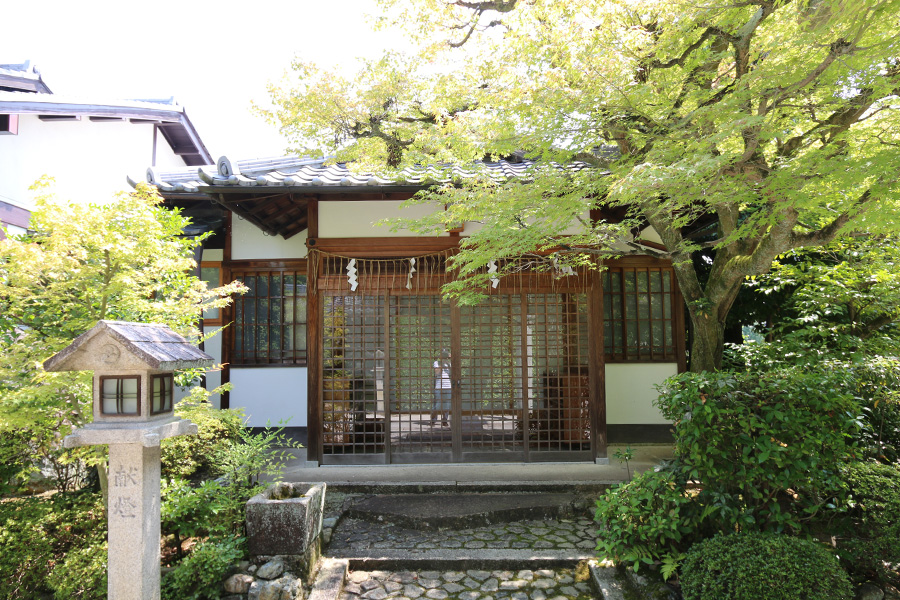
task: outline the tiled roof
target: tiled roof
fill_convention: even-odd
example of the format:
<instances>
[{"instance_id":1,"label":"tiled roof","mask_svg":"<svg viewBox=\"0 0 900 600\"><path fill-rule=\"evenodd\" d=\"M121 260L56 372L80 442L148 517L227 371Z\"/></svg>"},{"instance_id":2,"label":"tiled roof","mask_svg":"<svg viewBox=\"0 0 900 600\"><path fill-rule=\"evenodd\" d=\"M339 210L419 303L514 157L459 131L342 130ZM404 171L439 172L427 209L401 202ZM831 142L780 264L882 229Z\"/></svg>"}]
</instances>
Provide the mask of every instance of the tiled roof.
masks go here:
<instances>
[{"instance_id":1,"label":"tiled roof","mask_svg":"<svg viewBox=\"0 0 900 600\"><path fill-rule=\"evenodd\" d=\"M439 183L446 183L486 176L498 182L513 179L527 180L535 170L546 166L563 171L573 172L592 167L588 163L577 161L563 165L556 163L540 163L525 159L518 162L501 161L476 163L467 169L456 165L433 165L408 167L388 176L371 173L355 173L344 163L327 164L325 159L287 157L232 161L222 156L215 166L211 165L167 171L149 168L145 179L165 194L195 193L214 188L219 191L223 188L244 189L249 192L253 188L301 188L305 190L350 188L360 190L367 188L418 188ZM129 180L132 185L137 185L133 180Z\"/></svg>"},{"instance_id":2,"label":"tiled roof","mask_svg":"<svg viewBox=\"0 0 900 600\"><path fill-rule=\"evenodd\" d=\"M43 81L39 71L28 60L24 63L20 64L0 64L0 89L13 90L34 93L51 94L49 87Z\"/></svg>"}]
</instances>

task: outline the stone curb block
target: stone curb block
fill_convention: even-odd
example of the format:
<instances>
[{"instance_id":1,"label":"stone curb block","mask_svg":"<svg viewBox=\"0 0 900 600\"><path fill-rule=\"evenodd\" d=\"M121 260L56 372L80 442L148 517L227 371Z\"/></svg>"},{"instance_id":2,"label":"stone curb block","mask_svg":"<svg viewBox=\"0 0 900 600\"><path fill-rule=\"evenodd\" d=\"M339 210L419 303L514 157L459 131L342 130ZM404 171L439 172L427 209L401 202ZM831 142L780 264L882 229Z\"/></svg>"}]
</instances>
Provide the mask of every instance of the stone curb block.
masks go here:
<instances>
[{"instance_id":1,"label":"stone curb block","mask_svg":"<svg viewBox=\"0 0 900 600\"><path fill-rule=\"evenodd\" d=\"M603 600L625 600L624 592L625 586L622 582L617 579L617 569L614 567L603 567L592 562L589 566L593 583L596 590L600 593Z\"/></svg>"},{"instance_id":2,"label":"stone curb block","mask_svg":"<svg viewBox=\"0 0 900 600\"><path fill-rule=\"evenodd\" d=\"M307 600L338 600L342 592L349 566L349 561L345 559L323 559L321 564L310 594Z\"/></svg>"}]
</instances>

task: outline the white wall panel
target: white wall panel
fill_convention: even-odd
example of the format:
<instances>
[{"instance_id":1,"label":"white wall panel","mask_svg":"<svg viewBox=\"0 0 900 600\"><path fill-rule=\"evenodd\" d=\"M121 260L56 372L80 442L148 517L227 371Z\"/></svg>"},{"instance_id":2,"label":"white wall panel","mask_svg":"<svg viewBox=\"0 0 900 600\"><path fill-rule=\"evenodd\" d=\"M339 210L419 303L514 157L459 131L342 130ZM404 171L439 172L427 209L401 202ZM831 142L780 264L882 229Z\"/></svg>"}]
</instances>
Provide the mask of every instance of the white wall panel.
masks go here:
<instances>
[{"instance_id":1,"label":"white wall panel","mask_svg":"<svg viewBox=\"0 0 900 600\"><path fill-rule=\"evenodd\" d=\"M677 373L677 363L637 363L631 364L613 363L606 365L606 402L607 424L664 424L669 422L660 413L653 403L658 396L655 385L662 383L665 379Z\"/></svg>"},{"instance_id":2,"label":"white wall panel","mask_svg":"<svg viewBox=\"0 0 900 600\"><path fill-rule=\"evenodd\" d=\"M58 199L85 203L107 203L117 191L132 191L126 180L126 175L143 181L147 168L152 165L153 145L153 124L136 124L128 122L92 122L86 117L79 121L42 121L35 115L20 115L18 135L0 135L0 195L27 206L32 205L32 193L28 189L37 179L46 174L55 178ZM163 167L184 166L183 160L160 149L169 146L160 134L157 143Z\"/></svg>"},{"instance_id":3,"label":"white wall panel","mask_svg":"<svg viewBox=\"0 0 900 600\"><path fill-rule=\"evenodd\" d=\"M323 238L345 238L398 237L415 235L408 230L392 231L389 226L378 226L374 223L386 218L417 218L430 214L435 209L427 205L416 205L400 210L401 201L321 201L319 205L319 235Z\"/></svg>"},{"instance_id":4,"label":"white wall panel","mask_svg":"<svg viewBox=\"0 0 900 600\"><path fill-rule=\"evenodd\" d=\"M224 254L222 249L204 249L202 259L204 261L223 261L223 254Z\"/></svg>"},{"instance_id":5,"label":"white wall panel","mask_svg":"<svg viewBox=\"0 0 900 600\"><path fill-rule=\"evenodd\" d=\"M259 260L264 259L291 259L306 258L307 254L306 242L307 238L307 231L302 232L286 240L280 236L272 236L266 235L254 225L233 214L232 223L232 260L251 259Z\"/></svg>"},{"instance_id":6,"label":"white wall panel","mask_svg":"<svg viewBox=\"0 0 900 600\"><path fill-rule=\"evenodd\" d=\"M231 368L230 377L233 387L230 396L230 408L243 408L249 419L248 425L254 427L263 427L269 422L274 425L280 420L290 419L288 427L307 426L307 367L286 367L282 368Z\"/></svg>"}]
</instances>

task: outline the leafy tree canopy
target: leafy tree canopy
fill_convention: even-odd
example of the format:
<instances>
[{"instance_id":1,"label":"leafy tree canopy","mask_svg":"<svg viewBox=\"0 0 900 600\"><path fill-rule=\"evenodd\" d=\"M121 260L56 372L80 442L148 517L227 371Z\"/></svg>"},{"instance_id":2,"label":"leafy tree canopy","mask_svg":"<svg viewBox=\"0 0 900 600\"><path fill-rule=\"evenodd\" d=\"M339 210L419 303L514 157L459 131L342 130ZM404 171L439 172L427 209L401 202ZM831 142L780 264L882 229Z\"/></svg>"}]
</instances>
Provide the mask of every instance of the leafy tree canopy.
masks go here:
<instances>
[{"instance_id":1,"label":"leafy tree canopy","mask_svg":"<svg viewBox=\"0 0 900 600\"><path fill-rule=\"evenodd\" d=\"M505 157L519 150L543 162L582 160L597 168L562 176L557 168L536 171L533 185L497 184L479 177L435 190L422 199L449 204L449 209L419 223L420 231L437 231L448 223L479 220L483 225L455 261L480 286L479 270L490 260L542 249L560 261L573 254L623 254L632 233L648 225L656 231L672 261L688 306L693 333L691 370L715 369L721 364L725 319L745 278L767 272L777 256L796 248L822 246L851 231L883 233L896 229L900 129L897 113L900 84L900 0L621 0L556 2L552 0L380 0L387 19L395 18L420 44L413 57L392 56L366 63L351 81L302 63L294 63L299 82L271 89L275 107L268 115L300 149L316 148L366 166ZM704 247L714 250L708 276L701 278L690 257ZM609 217L598 222L584 218L593 207ZM473 289L462 284L450 292L468 294Z\"/></svg>"},{"instance_id":2,"label":"leafy tree canopy","mask_svg":"<svg viewBox=\"0 0 900 600\"><path fill-rule=\"evenodd\" d=\"M38 187L40 191L30 225L35 232L0 242L0 429L48 427L59 435L90 418L90 373L45 373L41 364L101 319L163 323L192 340L201 339L197 325L203 309L228 304L230 294L244 290L239 282L211 290L194 275L193 249L200 240L181 236L188 219L159 205L161 199L146 187L102 205L65 204L54 200L44 180Z\"/></svg>"}]
</instances>

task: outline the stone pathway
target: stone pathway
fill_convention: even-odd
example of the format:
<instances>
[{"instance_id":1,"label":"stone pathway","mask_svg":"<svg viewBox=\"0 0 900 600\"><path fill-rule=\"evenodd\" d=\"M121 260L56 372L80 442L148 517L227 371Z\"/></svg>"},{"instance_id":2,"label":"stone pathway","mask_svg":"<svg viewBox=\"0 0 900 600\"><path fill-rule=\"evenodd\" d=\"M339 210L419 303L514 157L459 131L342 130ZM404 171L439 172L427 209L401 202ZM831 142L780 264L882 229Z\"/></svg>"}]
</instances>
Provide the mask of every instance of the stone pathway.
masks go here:
<instances>
[{"instance_id":1,"label":"stone pathway","mask_svg":"<svg viewBox=\"0 0 900 600\"><path fill-rule=\"evenodd\" d=\"M511 600L588 600L596 598L588 581L576 581L575 573L569 569L541 569L537 570L503 571L489 571L473 570L440 572L436 571L402 572L376 571L354 571L350 573L340 600L384 600L391 597L400 600L482 600L507 598Z\"/></svg>"},{"instance_id":2,"label":"stone pathway","mask_svg":"<svg viewBox=\"0 0 900 600\"><path fill-rule=\"evenodd\" d=\"M382 549L405 550L412 555L425 550L482 549L538 549L579 550L589 552L596 547L596 524L587 517L568 519L512 522L459 530L425 531L407 529L384 523L374 523L348 518L342 519L332 533L327 552L328 556L341 557L344 550L356 551Z\"/></svg>"}]
</instances>

